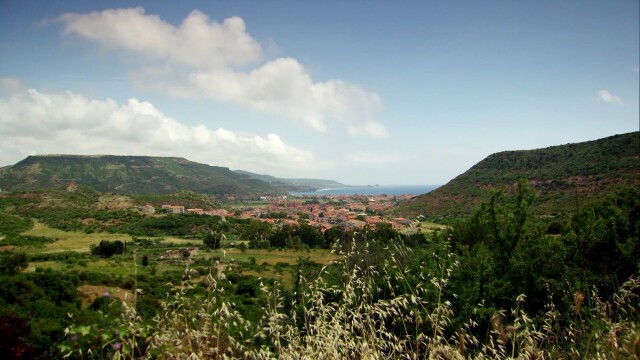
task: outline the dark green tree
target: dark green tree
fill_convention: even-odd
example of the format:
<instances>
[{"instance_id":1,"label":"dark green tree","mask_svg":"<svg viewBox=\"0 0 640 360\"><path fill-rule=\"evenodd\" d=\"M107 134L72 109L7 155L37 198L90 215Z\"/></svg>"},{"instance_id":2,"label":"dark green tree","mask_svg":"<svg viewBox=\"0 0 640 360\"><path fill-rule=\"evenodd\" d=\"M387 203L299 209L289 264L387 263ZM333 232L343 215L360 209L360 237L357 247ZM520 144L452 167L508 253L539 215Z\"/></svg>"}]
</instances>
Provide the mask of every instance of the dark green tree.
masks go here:
<instances>
[{"instance_id":1,"label":"dark green tree","mask_svg":"<svg viewBox=\"0 0 640 360\"><path fill-rule=\"evenodd\" d=\"M226 238L224 234L220 232L215 231L212 231L205 233L204 237L203 242L205 246L212 249L216 249L220 248L222 241L222 240Z\"/></svg>"},{"instance_id":2,"label":"dark green tree","mask_svg":"<svg viewBox=\"0 0 640 360\"><path fill-rule=\"evenodd\" d=\"M91 254L106 258L112 257L114 255L124 254L124 244L121 240L112 241L106 240L102 240L97 246L93 245L91 248Z\"/></svg>"},{"instance_id":3,"label":"dark green tree","mask_svg":"<svg viewBox=\"0 0 640 360\"><path fill-rule=\"evenodd\" d=\"M564 235L563 239L569 248L571 267L580 271L574 275L579 277L584 286L597 285L609 291L614 289L631 275L640 271L640 190L633 188L623 188L616 191L603 201L584 208L580 213L572 218L570 231Z\"/></svg>"},{"instance_id":4,"label":"dark green tree","mask_svg":"<svg viewBox=\"0 0 640 360\"><path fill-rule=\"evenodd\" d=\"M5 274L12 275L16 274L25 269L28 265L28 258L26 253L20 252L14 253L4 253L0 259L0 271Z\"/></svg>"}]
</instances>

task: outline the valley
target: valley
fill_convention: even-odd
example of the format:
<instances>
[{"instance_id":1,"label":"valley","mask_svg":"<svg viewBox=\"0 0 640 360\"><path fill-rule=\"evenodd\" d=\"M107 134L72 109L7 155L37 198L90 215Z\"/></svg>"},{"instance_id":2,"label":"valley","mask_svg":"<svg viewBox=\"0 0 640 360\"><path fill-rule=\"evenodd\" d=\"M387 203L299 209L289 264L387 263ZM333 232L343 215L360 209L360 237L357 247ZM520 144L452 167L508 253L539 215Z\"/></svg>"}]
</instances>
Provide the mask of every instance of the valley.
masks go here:
<instances>
[{"instance_id":1,"label":"valley","mask_svg":"<svg viewBox=\"0 0 640 360\"><path fill-rule=\"evenodd\" d=\"M161 356L160 349L196 353L201 345L233 344L224 352L235 357L275 357L279 341L310 345L321 335L343 340L342 325L358 329L385 327L363 339L361 345L393 336L400 338L399 349L378 348L392 357L443 350L462 357L457 338L465 342L465 352L507 359L509 352L556 354L580 353L588 357L609 350L612 335L605 330L615 325L619 352L633 355L640 284L636 275L640 250L640 194L633 166L619 166L611 159L607 171L598 176L601 182L623 178L608 190L591 184L588 201L581 200L579 208L567 213L562 201L549 202L556 194L540 184L541 169L534 180L498 181L456 194L464 200L457 203L440 190L424 195L297 195L265 192L212 194L182 189L173 193L135 193L101 192L83 182L51 183L42 178L34 183L50 184L49 188L0 192L0 318L22 326L10 339L31 354L37 352L48 358L93 356L97 358ZM491 157L443 187L445 193L469 176L488 179L496 175L480 175ZM455 217L434 212L443 200L459 210L478 200L479 204ZM433 201L407 217L399 216L424 198ZM40 164L34 172L52 179L63 177ZM599 311L605 304L622 310L610 315ZM509 325L496 325L496 317L507 309L513 311L500 319ZM564 340L552 343L543 340L561 333ZM504 326L519 326L519 331L504 334ZM598 342L600 348L584 347L587 342ZM427 335L419 340L410 335L415 332ZM628 175L616 177L621 168ZM186 326L190 333L178 335ZM5 175L17 170L4 168ZM203 351L203 358L215 357Z\"/></svg>"}]
</instances>

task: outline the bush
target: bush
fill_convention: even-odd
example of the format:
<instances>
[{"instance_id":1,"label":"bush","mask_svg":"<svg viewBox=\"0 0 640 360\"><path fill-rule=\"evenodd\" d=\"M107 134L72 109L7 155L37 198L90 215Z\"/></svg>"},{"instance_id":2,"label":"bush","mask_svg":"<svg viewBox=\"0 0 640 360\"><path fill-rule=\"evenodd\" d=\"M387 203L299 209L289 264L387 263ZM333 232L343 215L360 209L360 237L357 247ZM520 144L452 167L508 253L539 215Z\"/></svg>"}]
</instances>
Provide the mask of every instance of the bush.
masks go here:
<instances>
[{"instance_id":1,"label":"bush","mask_svg":"<svg viewBox=\"0 0 640 360\"><path fill-rule=\"evenodd\" d=\"M10 234L5 237L2 241L3 245L21 246L40 247L44 246L45 244L54 242L54 239L49 238L45 237L34 236L20 235Z\"/></svg>"},{"instance_id":2,"label":"bush","mask_svg":"<svg viewBox=\"0 0 640 360\"><path fill-rule=\"evenodd\" d=\"M546 234L554 235L558 235L562 234L564 227L561 223L557 222L553 222L549 224L546 231Z\"/></svg>"},{"instance_id":3,"label":"bush","mask_svg":"<svg viewBox=\"0 0 640 360\"><path fill-rule=\"evenodd\" d=\"M5 253L1 255L0 262L0 272L7 274L12 275L16 274L25 269L28 265L28 258L26 254L21 252L15 253Z\"/></svg>"},{"instance_id":4,"label":"bush","mask_svg":"<svg viewBox=\"0 0 640 360\"><path fill-rule=\"evenodd\" d=\"M97 246L93 245L91 247L91 254L99 256L104 258L108 258L114 255L123 254L125 249L123 241L118 240L114 241L102 240Z\"/></svg>"}]
</instances>

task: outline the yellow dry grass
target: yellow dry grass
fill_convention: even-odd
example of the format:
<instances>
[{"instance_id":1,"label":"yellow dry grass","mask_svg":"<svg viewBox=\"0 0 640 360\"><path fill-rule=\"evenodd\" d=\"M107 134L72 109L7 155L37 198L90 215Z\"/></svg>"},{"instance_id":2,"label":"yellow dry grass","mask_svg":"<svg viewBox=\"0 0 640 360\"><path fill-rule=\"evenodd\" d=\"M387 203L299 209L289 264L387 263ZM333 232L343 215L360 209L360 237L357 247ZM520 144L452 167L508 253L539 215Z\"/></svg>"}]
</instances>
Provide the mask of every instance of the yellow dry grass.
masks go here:
<instances>
[{"instance_id":1,"label":"yellow dry grass","mask_svg":"<svg viewBox=\"0 0 640 360\"><path fill-rule=\"evenodd\" d=\"M24 272L35 272L37 268L57 270L61 270L66 266L60 262L56 261L41 261L35 262L31 261L28 265Z\"/></svg>"},{"instance_id":2,"label":"yellow dry grass","mask_svg":"<svg viewBox=\"0 0 640 360\"><path fill-rule=\"evenodd\" d=\"M97 298L109 294L108 296L117 298L128 303L132 303L134 298L133 294L130 290L126 290L118 287L110 287L99 285L83 285L77 288L80 295L82 306L83 308L87 308Z\"/></svg>"},{"instance_id":3,"label":"yellow dry grass","mask_svg":"<svg viewBox=\"0 0 640 360\"><path fill-rule=\"evenodd\" d=\"M51 238L57 241L46 245L42 248L33 251L37 253L47 253L67 251L88 252L92 244L97 244L102 240L108 240L113 241L117 240L126 241L132 241L132 237L128 234L94 233L88 234L83 232L75 231L70 232L52 228L34 219L34 224L33 228L23 233L25 235L39 236ZM202 241L190 239L184 239L173 237L164 237L162 242L170 244L181 245L192 243L197 243Z\"/></svg>"},{"instance_id":4,"label":"yellow dry grass","mask_svg":"<svg viewBox=\"0 0 640 360\"><path fill-rule=\"evenodd\" d=\"M169 236L165 236L162 241L163 243L170 244L183 245L191 243L202 243L202 240L196 239L185 239L174 237Z\"/></svg>"},{"instance_id":5,"label":"yellow dry grass","mask_svg":"<svg viewBox=\"0 0 640 360\"><path fill-rule=\"evenodd\" d=\"M419 228L423 230L425 232L430 232L436 230L441 230L446 229L447 226L445 225L435 223L426 221L424 221L419 223Z\"/></svg>"},{"instance_id":6,"label":"yellow dry grass","mask_svg":"<svg viewBox=\"0 0 640 360\"><path fill-rule=\"evenodd\" d=\"M215 251L213 256L219 256L223 260L228 260L233 259L241 261L249 261L250 258L255 258L258 264L266 263L270 265L274 265L278 263L296 264L299 258L308 258L314 262L325 265L330 263L335 260L341 258L328 250L320 249L314 249L309 251L281 250L248 249L244 254L238 249L231 249L226 249Z\"/></svg>"},{"instance_id":7,"label":"yellow dry grass","mask_svg":"<svg viewBox=\"0 0 640 360\"><path fill-rule=\"evenodd\" d=\"M89 252L91 244L97 244L102 240L112 240L131 241L131 236L124 234L96 233L88 234L76 231L70 232L52 228L35 220L33 228L23 233L26 235L39 236L57 239L52 243L47 244L42 248L38 248L33 252L42 253L47 253L67 251L84 252Z\"/></svg>"},{"instance_id":8,"label":"yellow dry grass","mask_svg":"<svg viewBox=\"0 0 640 360\"><path fill-rule=\"evenodd\" d=\"M294 278L292 273L290 269L280 272L278 272L273 269L268 269L260 272L253 270L243 270L241 274L248 276L253 276L259 278L265 278L274 279L285 287L289 289L293 289L294 283Z\"/></svg>"}]
</instances>

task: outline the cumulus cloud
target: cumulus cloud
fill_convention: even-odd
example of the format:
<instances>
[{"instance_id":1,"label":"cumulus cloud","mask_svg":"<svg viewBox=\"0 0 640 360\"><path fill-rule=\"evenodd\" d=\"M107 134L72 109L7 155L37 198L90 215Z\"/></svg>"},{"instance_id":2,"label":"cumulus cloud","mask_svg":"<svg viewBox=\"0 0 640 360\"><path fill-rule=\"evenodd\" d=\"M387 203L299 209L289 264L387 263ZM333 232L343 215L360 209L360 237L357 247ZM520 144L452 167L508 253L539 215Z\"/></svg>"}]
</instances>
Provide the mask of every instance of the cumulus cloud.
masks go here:
<instances>
[{"instance_id":1,"label":"cumulus cloud","mask_svg":"<svg viewBox=\"0 0 640 360\"><path fill-rule=\"evenodd\" d=\"M203 125L187 126L165 115L151 103L132 98L122 105L111 99L100 100L90 99L72 92L42 92L32 89L25 89L0 99L0 163L5 164L13 163L30 154L57 153L88 154L141 154L161 156L183 156L191 160L217 165L262 171L311 166L314 160L312 153L287 144L277 134L269 134L265 137L241 135L222 128L212 129Z\"/></svg>"},{"instance_id":2,"label":"cumulus cloud","mask_svg":"<svg viewBox=\"0 0 640 360\"><path fill-rule=\"evenodd\" d=\"M147 15L142 7L126 9L112 9L84 14L70 13L61 16L57 19L64 24L64 33L77 35L110 48L120 48L153 58L201 68L209 68L246 65L260 59L262 51L260 46L246 31L244 20L238 17L228 18L221 24L211 20L200 11L192 11L183 21L179 27L172 26L155 15Z\"/></svg>"},{"instance_id":3,"label":"cumulus cloud","mask_svg":"<svg viewBox=\"0 0 640 360\"><path fill-rule=\"evenodd\" d=\"M188 82L200 92L223 101L232 101L259 111L277 114L302 123L317 131L326 132L329 120L336 120L344 124L351 135L364 135L374 137L386 137L386 128L375 120L375 116L381 109L381 100L377 94L368 92L358 86L338 80L333 80L315 84L304 68L297 60L290 58L280 58L269 62L251 72L243 73L230 70L224 71L204 71L192 73Z\"/></svg>"},{"instance_id":4,"label":"cumulus cloud","mask_svg":"<svg viewBox=\"0 0 640 360\"><path fill-rule=\"evenodd\" d=\"M260 62L263 56L261 46L246 30L245 22L240 17L231 17L218 24L199 11L192 11L177 28L154 15L147 15L142 8L119 9L83 14L64 14L58 20L64 24L64 34L72 34L109 48L122 50L142 55L147 59L147 65L132 72L133 82L143 88L163 92L172 96L206 96L219 101L232 102L257 111L278 115L323 133L334 126L344 127L350 135L381 138L387 136L386 128L376 118L383 106L378 94L336 78L323 82L314 82L306 68L295 59L286 57Z\"/></svg>"},{"instance_id":5,"label":"cumulus cloud","mask_svg":"<svg viewBox=\"0 0 640 360\"><path fill-rule=\"evenodd\" d=\"M607 103L615 104L619 104L622 103L621 98L613 94L604 88L603 90L598 91L598 95L600 99L601 100Z\"/></svg>"}]
</instances>

